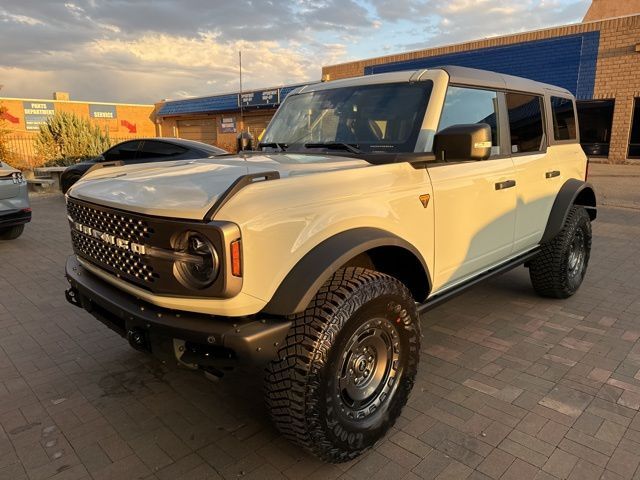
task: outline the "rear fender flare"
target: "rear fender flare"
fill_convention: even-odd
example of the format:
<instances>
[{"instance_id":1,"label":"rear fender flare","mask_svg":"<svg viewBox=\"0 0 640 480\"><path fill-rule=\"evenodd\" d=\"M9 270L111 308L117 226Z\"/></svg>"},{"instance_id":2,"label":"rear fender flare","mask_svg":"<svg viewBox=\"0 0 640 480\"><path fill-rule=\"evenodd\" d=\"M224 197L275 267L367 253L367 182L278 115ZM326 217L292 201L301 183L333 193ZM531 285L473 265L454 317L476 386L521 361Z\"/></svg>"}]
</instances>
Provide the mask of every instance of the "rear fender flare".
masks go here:
<instances>
[{"instance_id":1,"label":"rear fender flare","mask_svg":"<svg viewBox=\"0 0 640 480\"><path fill-rule=\"evenodd\" d=\"M595 220L597 215L595 190L591 184L577 179L569 179L564 183L556 197L551 210L543 236L540 243L544 243L549 241L559 234L566 220L568 213L573 205L582 205L587 211L591 220Z\"/></svg>"}]
</instances>

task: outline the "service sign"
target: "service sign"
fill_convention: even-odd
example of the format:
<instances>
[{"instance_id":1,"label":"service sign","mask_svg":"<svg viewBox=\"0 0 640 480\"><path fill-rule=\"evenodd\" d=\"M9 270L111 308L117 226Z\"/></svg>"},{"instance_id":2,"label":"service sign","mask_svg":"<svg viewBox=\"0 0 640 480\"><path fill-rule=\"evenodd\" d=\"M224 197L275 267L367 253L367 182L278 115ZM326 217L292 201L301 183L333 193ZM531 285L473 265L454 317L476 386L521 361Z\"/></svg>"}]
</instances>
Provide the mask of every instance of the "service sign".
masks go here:
<instances>
[{"instance_id":1,"label":"service sign","mask_svg":"<svg viewBox=\"0 0 640 480\"><path fill-rule=\"evenodd\" d=\"M50 117L54 115L55 111L53 102L38 102L24 101L23 103L25 126L27 130L34 131L38 131L41 125L45 124Z\"/></svg>"},{"instance_id":2,"label":"service sign","mask_svg":"<svg viewBox=\"0 0 640 480\"><path fill-rule=\"evenodd\" d=\"M116 119L117 117L116 105L111 105L89 104L90 117L98 119Z\"/></svg>"},{"instance_id":3,"label":"service sign","mask_svg":"<svg viewBox=\"0 0 640 480\"><path fill-rule=\"evenodd\" d=\"M271 105L275 105L279 103L279 89L272 89L274 90L269 90L245 93L240 96L241 103L243 107L258 106Z\"/></svg>"},{"instance_id":4,"label":"service sign","mask_svg":"<svg viewBox=\"0 0 640 480\"><path fill-rule=\"evenodd\" d=\"M236 122L236 118L234 117L223 117L221 118L220 127L220 132L223 133L236 133L237 131Z\"/></svg>"}]
</instances>

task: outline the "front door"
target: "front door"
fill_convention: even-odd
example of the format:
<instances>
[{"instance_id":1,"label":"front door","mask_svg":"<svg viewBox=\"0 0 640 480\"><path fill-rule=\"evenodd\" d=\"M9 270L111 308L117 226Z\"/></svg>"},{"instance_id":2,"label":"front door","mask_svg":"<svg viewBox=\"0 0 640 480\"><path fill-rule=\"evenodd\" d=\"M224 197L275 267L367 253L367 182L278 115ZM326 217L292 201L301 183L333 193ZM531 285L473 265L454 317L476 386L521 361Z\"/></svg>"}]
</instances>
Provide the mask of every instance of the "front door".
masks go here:
<instances>
[{"instance_id":1,"label":"front door","mask_svg":"<svg viewBox=\"0 0 640 480\"><path fill-rule=\"evenodd\" d=\"M449 86L438 130L457 124L487 123L492 127L492 155L488 160L451 163L440 163L427 167L432 182L435 217L434 241L435 253L434 292L461 281L470 276L496 264L509 257L512 252L516 211L516 187L512 160L509 155L502 152L497 91Z\"/></svg>"}]
</instances>

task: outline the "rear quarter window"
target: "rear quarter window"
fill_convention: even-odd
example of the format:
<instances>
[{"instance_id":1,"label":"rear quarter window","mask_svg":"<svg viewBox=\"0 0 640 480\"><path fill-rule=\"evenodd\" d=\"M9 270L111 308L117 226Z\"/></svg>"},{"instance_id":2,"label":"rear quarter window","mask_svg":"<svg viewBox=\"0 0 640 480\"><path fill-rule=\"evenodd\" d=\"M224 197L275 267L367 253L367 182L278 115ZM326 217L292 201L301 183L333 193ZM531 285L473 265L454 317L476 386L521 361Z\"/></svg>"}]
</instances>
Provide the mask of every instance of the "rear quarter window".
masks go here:
<instances>
[{"instance_id":1,"label":"rear quarter window","mask_svg":"<svg viewBox=\"0 0 640 480\"><path fill-rule=\"evenodd\" d=\"M567 98L557 97L551 96L551 105L554 134L554 139L558 141L573 140L577 139L576 119L573 101Z\"/></svg>"}]
</instances>

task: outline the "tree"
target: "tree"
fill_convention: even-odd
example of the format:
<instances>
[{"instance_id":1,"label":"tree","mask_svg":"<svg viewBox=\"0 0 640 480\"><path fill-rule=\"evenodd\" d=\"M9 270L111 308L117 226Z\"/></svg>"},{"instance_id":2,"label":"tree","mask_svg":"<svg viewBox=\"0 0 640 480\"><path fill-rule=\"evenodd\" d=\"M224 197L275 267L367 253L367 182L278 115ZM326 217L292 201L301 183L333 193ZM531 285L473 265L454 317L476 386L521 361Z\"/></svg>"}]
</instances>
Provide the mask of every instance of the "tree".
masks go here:
<instances>
[{"instance_id":1,"label":"tree","mask_svg":"<svg viewBox=\"0 0 640 480\"><path fill-rule=\"evenodd\" d=\"M5 113L8 111L6 107L0 103L0 161L9 163L10 157L10 151L8 147L8 137L9 131L6 125L6 121L4 118ZM0 89L3 87L0 85Z\"/></svg>"},{"instance_id":2,"label":"tree","mask_svg":"<svg viewBox=\"0 0 640 480\"><path fill-rule=\"evenodd\" d=\"M49 118L45 124L41 125L36 141L36 150L38 154L47 164L68 165L89 158L97 156L110 147L110 141L108 132L103 133L98 126L91 124L88 119L79 117L73 113L65 112L60 112Z\"/></svg>"}]
</instances>

